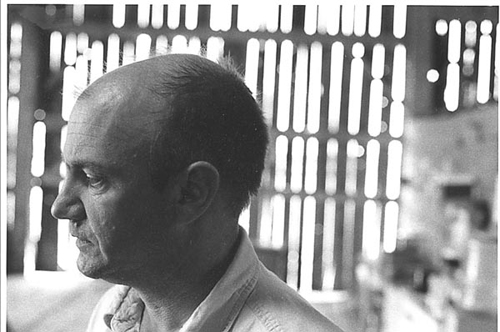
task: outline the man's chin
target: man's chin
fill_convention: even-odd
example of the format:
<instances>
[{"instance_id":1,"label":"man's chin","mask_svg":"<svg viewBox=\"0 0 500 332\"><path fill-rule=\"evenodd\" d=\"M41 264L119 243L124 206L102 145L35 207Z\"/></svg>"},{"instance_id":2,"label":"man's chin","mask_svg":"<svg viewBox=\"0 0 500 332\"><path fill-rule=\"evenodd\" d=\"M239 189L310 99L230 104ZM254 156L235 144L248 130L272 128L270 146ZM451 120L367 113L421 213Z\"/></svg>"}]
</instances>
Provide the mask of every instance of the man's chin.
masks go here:
<instances>
[{"instance_id":1,"label":"man's chin","mask_svg":"<svg viewBox=\"0 0 500 332\"><path fill-rule=\"evenodd\" d=\"M123 284L123 279L117 271L113 269L108 266L101 265L97 266L94 265L82 264L78 261L77 267L82 274L87 277L93 279L101 279L108 282L116 284Z\"/></svg>"},{"instance_id":2,"label":"man's chin","mask_svg":"<svg viewBox=\"0 0 500 332\"><path fill-rule=\"evenodd\" d=\"M89 278L96 279L102 279L105 269L102 265L90 264L86 261L82 260L80 256L77 262L77 267L80 272L85 276Z\"/></svg>"}]
</instances>

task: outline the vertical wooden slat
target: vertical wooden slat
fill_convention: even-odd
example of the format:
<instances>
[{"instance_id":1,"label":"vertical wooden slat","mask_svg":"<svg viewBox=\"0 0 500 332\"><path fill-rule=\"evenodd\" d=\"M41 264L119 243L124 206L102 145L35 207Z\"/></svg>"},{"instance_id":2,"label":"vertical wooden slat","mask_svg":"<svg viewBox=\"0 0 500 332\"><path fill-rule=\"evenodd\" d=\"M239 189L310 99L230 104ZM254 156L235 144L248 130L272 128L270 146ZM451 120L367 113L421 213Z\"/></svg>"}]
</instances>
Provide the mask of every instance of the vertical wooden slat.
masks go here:
<instances>
[{"instance_id":1,"label":"vertical wooden slat","mask_svg":"<svg viewBox=\"0 0 500 332\"><path fill-rule=\"evenodd\" d=\"M316 204L316 216L314 244L314 250L313 273L312 286L313 290L321 290L323 278L322 279L323 247L324 211L324 200L318 198Z\"/></svg>"},{"instance_id":2,"label":"vertical wooden slat","mask_svg":"<svg viewBox=\"0 0 500 332\"><path fill-rule=\"evenodd\" d=\"M334 289L343 289L343 271L344 267L343 258L343 247L344 243L343 239L344 231L344 201L339 201L336 208L335 213L335 226L334 259L336 266L336 271L334 285Z\"/></svg>"}]
</instances>

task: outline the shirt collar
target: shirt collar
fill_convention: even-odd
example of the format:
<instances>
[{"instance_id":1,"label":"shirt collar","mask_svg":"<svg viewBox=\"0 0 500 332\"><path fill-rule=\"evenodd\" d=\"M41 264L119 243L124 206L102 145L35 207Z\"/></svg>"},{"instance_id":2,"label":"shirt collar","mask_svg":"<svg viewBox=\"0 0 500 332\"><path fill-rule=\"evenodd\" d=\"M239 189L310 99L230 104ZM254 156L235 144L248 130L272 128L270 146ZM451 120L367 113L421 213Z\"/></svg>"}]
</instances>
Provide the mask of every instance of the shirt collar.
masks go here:
<instances>
[{"instance_id":1,"label":"shirt collar","mask_svg":"<svg viewBox=\"0 0 500 332\"><path fill-rule=\"evenodd\" d=\"M246 300L254 288L257 281L260 265L255 252L246 232L240 227L240 243L234 258L224 275L201 304L197 308L183 326L180 332L205 331L228 331L242 308ZM122 300L115 300L109 312L114 312L114 314L108 314L104 316L106 324L114 332L135 332L139 330L145 305L134 290L125 286L120 286L117 298Z\"/></svg>"}]
</instances>

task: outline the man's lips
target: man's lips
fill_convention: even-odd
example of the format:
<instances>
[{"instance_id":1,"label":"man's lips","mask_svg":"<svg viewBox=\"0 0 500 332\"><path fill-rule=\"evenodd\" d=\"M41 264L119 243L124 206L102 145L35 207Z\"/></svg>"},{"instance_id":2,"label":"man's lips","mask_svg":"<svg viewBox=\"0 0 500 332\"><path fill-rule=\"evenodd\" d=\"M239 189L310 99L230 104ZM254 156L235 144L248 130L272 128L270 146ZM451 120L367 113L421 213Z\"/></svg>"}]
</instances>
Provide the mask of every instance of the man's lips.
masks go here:
<instances>
[{"instance_id":1,"label":"man's lips","mask_svg":"<svg viewBox=\"0 0 500 332\"><path fill-rule=\"evenodd\" d=\"M77 238L76 242L76 246L79 248L80 248L94 244L92 242L84 238Z\"/></svg>"}]
</instances>

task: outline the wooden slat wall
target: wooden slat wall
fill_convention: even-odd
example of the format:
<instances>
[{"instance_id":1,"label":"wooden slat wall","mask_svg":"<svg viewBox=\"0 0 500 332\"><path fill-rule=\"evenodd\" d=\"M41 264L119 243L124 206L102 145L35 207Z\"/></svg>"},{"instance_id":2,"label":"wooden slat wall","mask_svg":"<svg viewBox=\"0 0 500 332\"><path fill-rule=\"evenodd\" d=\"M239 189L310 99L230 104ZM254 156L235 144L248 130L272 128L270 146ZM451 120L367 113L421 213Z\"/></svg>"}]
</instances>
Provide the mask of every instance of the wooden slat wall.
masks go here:
<instances>
[{"instance_id":1,"label":"wooden slat wall","mask_svg":"<svg viewBox=\"0 0 500 332\"><path fill-rule=\"evenodd\" d=\"M384 83L384 95L390 99L392 52L395 46L405 42L392 36L392 23L393 7L384 7L382 33L374 39L369 34L345 36L340 32L332 36L325 33L306 34L299 22L304 21L304 6L294 6L294 27L291 32L259 30L254 32L237 30L238 5L231 8L231 27L226 31L211 31L210 16L214 6L199 6L197 29L191 30L185 27L185 7L181 6L179 27L173 30L164 23L160 29L151 26L137 27L137 6L127 6L124 26L116 29L112 24L113 7L86 6L85 20L75 23L72 17L73 6L57 6L53 15L44 17L50 28L46 33L56 31L63 37L59 50L60 59L55 71L44 75L40 82L57 80L62 88L65 69L78 71L79 64L92 64L88 56L89 48L103 47L99 61L106 62L111 48L109 36L113 34L119 39L119 47L114 52L127 56L127 47L135 45L139 37L147 41L150 35L150 46L154 51L162 37L166 38L170 48L175 36L182 35L189 41L196 36L201 46L206 47L211 37L217 37L224 42L222 54L230 54L243 71L247 58L247 42L253 37L260 47L254 62L258 63L256 75L244 74L257 78L257 95L261 100L264 74L274 78L274 86L265 91L273 96L265 110L270 124L271 142L268 162L260 195L250 205L249 233L258 248L274 254L280 263L275 266L278 272L292 287L307 291L313 290L348 289L353 286L355 262L362 250L363 218L364 205L367 199L364 193L367 142L372 139L380 141L379 180L378 194L373 198L381 207L389 200L385 195L387 149L388 143L401 137L391 137L386 130L372 138L367 131L371 77L370 73L372 48L379 43L386 46L385 61L387 72L382 79ZM57 103L40 103L29 108L27 112L46 107L47 117L43 120L47 127L47 134L46 171L41 177L44 187L44 211L48 211L60 178L58 163L52 148L59 145L60 135L67 118L57 114ZM361 98L359 131L348 133L351 86L352 56L353 47L362 47L365 53L355 61L363 63L361 96L354 98ZM64 239L65 233L56 238L57 230L47 226L55 221L44 212L42 238L39 244L39 269L56 269L61 264L48 248L53 248L55 238ZM278 189L275 184L277 172L275 163L277 159L275 141L279 138L287 141L288 151L285 170L286 186ZM332 79L342 75L342 85L338 128L329 128ZM292 81L283 90L282 81L285 76L283 64L284 49L291 46ZM339 59L332 60L332 45L337 42L343 45L343 65L340 72L331 73L331 68ZM280 96L290 93L289 106L281 110L288 114L288 123L280 128ZM78 37L87 36L89 41L82 48L67 42L70 35ZM305 180L308 167L316 163L316 171L309 172L316 178L316 185ZM328 156L327 143L333 140L339 145L336 155ZM273 72L264 73L265 59L277 64ZM390 121L388 107L382 111L382 120L387 126ZM270 45L275 42L276 52L265 55L266 42ZM51 53L49 42L39 46L41 52ZM302 180L291 186L291 176L298 176ZM326 169L333 157L336 161L335 169ZM64 63L67 54L80 60ZM29 179L31 173L18 167L18 171ZM70 244L63 243L58 252L69 250ZM304 119L296 123L299 111L303 112ZM168 17L168 6L162 6L164 17ZM302 168L302 174L294 174L295 167ZM39 66L49 68L48 59ZM316 117L320 121L317 129L313 121ZM272 227L283 227L279 234ZM336 188L327 187L332 180ZM94 77L83 77L85 83ZM29 185L18 190L29 191ZM46 7L38 6L39 11L45 11ZM325 252L326 248L333 248L333 252ZM314 88L313 81L321 84ZM23 224L16 218L16 224ZM321 72L316 72L320 64Z\"/></svg>"}]
</instances>

